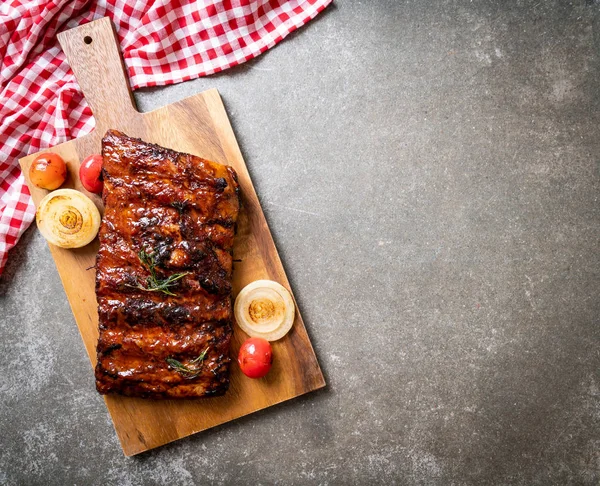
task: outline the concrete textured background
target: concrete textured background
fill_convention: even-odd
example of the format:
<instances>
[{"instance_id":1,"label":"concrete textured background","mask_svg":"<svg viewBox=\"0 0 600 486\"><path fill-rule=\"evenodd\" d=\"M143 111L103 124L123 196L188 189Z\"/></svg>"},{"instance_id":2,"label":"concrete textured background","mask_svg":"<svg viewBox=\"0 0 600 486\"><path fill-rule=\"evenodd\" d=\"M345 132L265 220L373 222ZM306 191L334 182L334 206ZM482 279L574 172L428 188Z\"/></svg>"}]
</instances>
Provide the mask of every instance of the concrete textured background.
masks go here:
<instances>
[{"instance_id":1,"label":"concrete textured background","mask_svg":"<svg viewBox=\"0 0 600 486\"><path fill-rule=\"evenodd\" d=\"M11 258L0 285L0 484L156 485L169 484L332 484L501 485L596 484L600 483L600 219L598 199L600 192L600 4L599 0L547 1L462 0L338 1L319 18L255 61L215 76L174 86L135 93L142 112L213 87L220 89L328 382L328 388L131 459L123 456L102 399L95 392L91 368L46 244L34 228L28 231Z\"/></svg>"}]
</instances>

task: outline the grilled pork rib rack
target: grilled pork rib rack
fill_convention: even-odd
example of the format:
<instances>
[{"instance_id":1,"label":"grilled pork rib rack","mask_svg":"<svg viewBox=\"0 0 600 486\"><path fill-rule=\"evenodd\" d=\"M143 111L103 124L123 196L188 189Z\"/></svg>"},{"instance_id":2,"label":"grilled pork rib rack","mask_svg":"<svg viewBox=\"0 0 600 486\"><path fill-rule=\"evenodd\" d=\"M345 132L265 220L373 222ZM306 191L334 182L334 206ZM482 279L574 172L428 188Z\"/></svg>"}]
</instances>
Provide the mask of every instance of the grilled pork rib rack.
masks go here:
<instances>
[{"instance_id":1,"label":"grilled pork rib rack","mask_svg":"<svg viewBox=\"0 0 600 486\"><path fill-rule=\"evenodd\" d=\"M229 385L229 348L232 331L231 283L233 238L239 207L237 175L232 168L191 155L180 153L108 130L102 142L105 211L99 234L100 246L96 262L96 290L99 313L99 339L97 349L96 385L99 392L151 398L180 398L213 396L225 393Z\"/></svg>"}]
</instances>

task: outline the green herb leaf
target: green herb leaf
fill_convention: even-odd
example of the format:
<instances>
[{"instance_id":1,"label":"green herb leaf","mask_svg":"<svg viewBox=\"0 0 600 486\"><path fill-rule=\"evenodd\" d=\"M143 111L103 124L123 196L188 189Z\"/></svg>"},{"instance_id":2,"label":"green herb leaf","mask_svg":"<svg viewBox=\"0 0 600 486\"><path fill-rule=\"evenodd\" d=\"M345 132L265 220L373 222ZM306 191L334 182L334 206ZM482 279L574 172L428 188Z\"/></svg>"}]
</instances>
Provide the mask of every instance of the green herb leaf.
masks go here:
<instances>
[{"instance_id":1,"label":"green herb leaf","mask_svg":"<svg viewBox=\"0 0 600 486\"><path fill-rule=\"evenodd\" d=\"M166 278L161 278L157 275L156 270L157 262L154 254L149 254L143 250L142 250L137 254L142 264L147 268L151 275L146 280L146 286L144 286L139 283L135 286L129 285L128 286L147 291L158 291L174 297L177 295L170 290L178 281L191 272L176 273Z\"/></svg>"},{"instance_id":2,"label":"green herb leaf","mask_svg":"<svg viewBox=\"0 0 600 486\"><path fill-rule=\"evenodd\" d=\"M171 357L166 358L166 362L173 368L180 373L186 376L186 378L194 378L200 374L202 367L202 365L209 348L206 348L198 357L188 362L192 365L199 365L192 368Z\"/></svg>"},{"instance_id":3,"label":"green herb leaf","mask_svg":"<svg viewBox=\"0 0 600 486\"><path fill-rule=\"evenodd\" d=\"M208 348L204 350L198 357L191 361L192 364L202 363L207 353L209 348Z\"/></svg>"}]
</instances>

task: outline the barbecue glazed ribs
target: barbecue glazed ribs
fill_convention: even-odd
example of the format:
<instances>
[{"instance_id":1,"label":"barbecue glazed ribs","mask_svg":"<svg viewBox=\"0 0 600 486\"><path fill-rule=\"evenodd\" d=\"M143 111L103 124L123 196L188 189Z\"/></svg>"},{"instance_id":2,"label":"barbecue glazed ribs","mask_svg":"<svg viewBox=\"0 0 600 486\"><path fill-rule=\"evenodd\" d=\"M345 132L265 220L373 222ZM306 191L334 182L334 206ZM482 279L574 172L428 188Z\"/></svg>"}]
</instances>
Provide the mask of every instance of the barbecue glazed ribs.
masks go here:
<instances>
[{"instance_id":1,"label":"barbecue glazed ribs","mask_svg":"<svg viewBox=\"0 0 600 486\"><path fill-rule=\"evenodd\" d=\"M105 213L99 233L100 247L96 262L96 290L99 313L99 339L97 348L96 387L101 394L113 393L150 398L180 398L213 396L225 393L229 385L229 347L232 329L231 279L233 238L239 207L237 175L232 168L191 155L180 153L135 139L110 129L102 141Z\"/></svg>"}]
</instances>

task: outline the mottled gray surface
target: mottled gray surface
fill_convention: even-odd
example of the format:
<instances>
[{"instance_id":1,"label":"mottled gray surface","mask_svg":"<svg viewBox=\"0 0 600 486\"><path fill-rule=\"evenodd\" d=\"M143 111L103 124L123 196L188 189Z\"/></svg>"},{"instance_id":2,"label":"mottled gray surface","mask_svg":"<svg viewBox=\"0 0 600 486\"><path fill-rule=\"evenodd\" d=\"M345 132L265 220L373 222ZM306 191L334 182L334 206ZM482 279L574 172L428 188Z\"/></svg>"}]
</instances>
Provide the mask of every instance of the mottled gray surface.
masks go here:
<instances>
[{"instance_id":1,"label":"mottled gray surface","mask_svg":"<svg viewBox=\"0 0 600 486\"><path fill-rule=\"evenodd\" d=\"M102 399L94 391L92 371L47 247L35 230L30 230L12 256L0 287L2 339L0 345L0 483L105 485L164 484L372 484L469 485L492 484L597 484L600 480L599 270L600 121L599 2L592 0L556 1L339 1L318 19L257 60L223 74L167 88L136 93L141 110L149 110L215 86L221 92L328 381L327 389L134 458L123 457Z\"/></svg>"}]
</instances>

